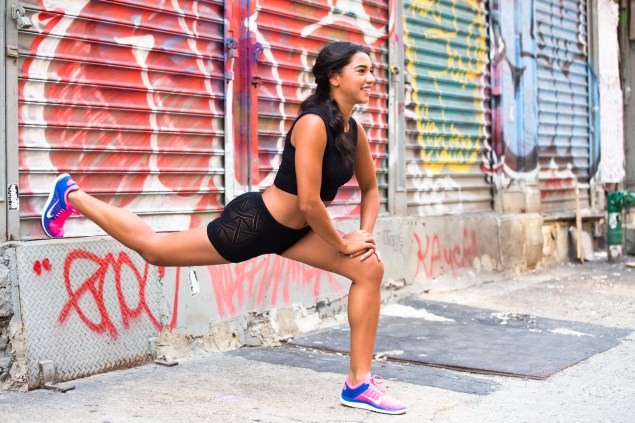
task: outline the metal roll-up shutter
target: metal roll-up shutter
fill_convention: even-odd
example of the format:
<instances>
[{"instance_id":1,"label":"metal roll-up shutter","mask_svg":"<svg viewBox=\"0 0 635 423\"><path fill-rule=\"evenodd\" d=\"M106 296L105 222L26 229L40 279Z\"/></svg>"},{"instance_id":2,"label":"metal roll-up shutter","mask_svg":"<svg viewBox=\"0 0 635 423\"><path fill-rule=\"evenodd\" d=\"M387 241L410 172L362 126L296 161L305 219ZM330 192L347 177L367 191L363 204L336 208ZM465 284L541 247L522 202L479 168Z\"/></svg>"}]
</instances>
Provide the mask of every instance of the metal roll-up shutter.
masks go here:
<instances>
[{"instance_id":1,"label":"metal roll-up shutter","mask_svg":"<svg viewBox=\"0 0 635 423\"><path fill-rule=\"evenodd\" d=\"M575 190L576 178L579 182L581 207L589 206L590 148L588 54L587 45L587 0L535 0L535 36L537 61L538 113L538 155L540 167L540 184L542 207L543 211L575 208Z\"/></svg>"},{"instance_id":2,"label":"metal roll-up shutter","mask_svg":"<svg viewBox=\"0 0 635 423\"><path fill-rule=\"evenodd\" d=\"M54 1L40 2L30 0L23 3L34 26L19 32L19 183L21 194L21 238L26 239L43 238L38 216L52 183L58 173L69 172L82 189L111 204L124 207L138 214L158 231L180 230L198 226L215 216L222 207L224 190L224 64L223 1L178 0L167 2L152 0L128 1ZM66 234L73 237L103 233L87 219L73 218L65 225Z\"/></svg>"},{"instance_id":3,"label":"metal roll-up shutter","mask_svg":"<svg viewBox=\"0 0 635 423\"><path fill-rule=\"evenodd\" d=\"M438 0L434 5L406 0L404 4L404 30L406 82L406 135L407 197L409 214L440 214L492 210L492 193L481 165L483 156L491 142L491 97L488 56L489 40L487 5L483 0L458 1Z\"/></svg>"},{"instance_id":4,"label":"metal roll-up shutter","mask_svg":"<svg viewBox=\"0 0 635 423\"><path fill-rule=\"evenodd\" d=\"M257 59L252 70L252 83L257 83L257 113L258 171L254 177L261 190L272 184L279 165L286 134L298 114L300 103L314 90L314 79L310 71L319 50L329 42L338 40L356 42L369 48L377 80L368 105L357 106L352 116L363 125L368 136L375 162L380 193L381 213L387 210L388 138L387 124L388 118L387 104L388 52L387 35L388 1L358 1L340 2L337 7L328 5L324 2L302 0L286 1L260 0L250 26ZM358 216L360 195L357 183L354 179L341 189L329 209L330 215L336 219Z\"/></svg>"}]
</instances>

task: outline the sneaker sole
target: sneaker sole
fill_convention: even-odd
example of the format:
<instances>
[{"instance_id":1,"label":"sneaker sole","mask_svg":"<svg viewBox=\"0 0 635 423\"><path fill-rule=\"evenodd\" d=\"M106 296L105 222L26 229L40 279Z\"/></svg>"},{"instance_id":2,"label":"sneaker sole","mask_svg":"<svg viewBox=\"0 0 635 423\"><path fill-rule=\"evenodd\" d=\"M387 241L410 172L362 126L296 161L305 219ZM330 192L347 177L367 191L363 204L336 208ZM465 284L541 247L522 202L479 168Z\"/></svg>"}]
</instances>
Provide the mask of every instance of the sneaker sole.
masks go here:
<instances>
[{"instance_id":1,"label":"sneaker sole","mask_svg":"<svg viewBox=\"0 0 635 423\"><path fill-rule=\"evenodd\" d=\"M341 397L340 396L340 400L342 404L349 407L358 408L380 413L393 415L397 415L406 413L407 409L395 410L389 410L378 408L366 403L348 401Z\"/></svg>"},{"instance_id":2,"label":"sneaker sole","mask_svg":"<svg viewBox=\"0 0 635 423\"><path fill-rule=\"evenodd\" d=\"M45 224L45 219L46 211L50 205L52 199L55 192L55 189L59 180L65 177L71 175L65 173L58 176L55 181L45 204L42 211L41 220L42 227L46 235L51 238L57 238L50 234L47 230Z\"/></svg>"}]
</instances>

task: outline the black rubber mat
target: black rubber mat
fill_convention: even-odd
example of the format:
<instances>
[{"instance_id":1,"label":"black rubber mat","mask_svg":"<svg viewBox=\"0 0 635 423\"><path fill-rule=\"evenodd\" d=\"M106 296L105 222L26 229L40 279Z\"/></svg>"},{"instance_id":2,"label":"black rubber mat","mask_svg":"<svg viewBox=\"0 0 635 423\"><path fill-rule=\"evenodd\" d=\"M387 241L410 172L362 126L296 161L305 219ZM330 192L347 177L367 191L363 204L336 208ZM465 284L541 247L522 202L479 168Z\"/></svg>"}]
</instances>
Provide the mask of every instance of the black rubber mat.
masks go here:
<instances>
[{"instance_id":1,"label":"black rubber mat","mask_svg":"<svg viewBox=\"0 0 635 423\"><path fill-rule=\"evenodd\" d=\"M576 322L557 320L512 313L505 313L454 304L411 299L400 304L428 317L409 317L381 316L375 351L390 360L471 372L542 379L592 356L616 346L631 331ZM324 331L301 335L292 340L293 344L312 348L345 353L349 351L349 325L339 325Z\"/></svg>"}]
</instances>

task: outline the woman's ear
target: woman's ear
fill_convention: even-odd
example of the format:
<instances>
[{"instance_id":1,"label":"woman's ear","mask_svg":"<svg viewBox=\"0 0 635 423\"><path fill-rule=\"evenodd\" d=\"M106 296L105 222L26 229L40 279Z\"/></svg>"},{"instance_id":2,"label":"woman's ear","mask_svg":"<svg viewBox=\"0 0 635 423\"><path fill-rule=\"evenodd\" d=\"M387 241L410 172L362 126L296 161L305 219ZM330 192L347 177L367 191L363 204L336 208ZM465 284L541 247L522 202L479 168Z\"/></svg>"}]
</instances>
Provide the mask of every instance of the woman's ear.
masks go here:
<instances>
[{"instance_id":1,"label":"woman's ear","mask_svg":"<svg viewBox=\"0 0 635 423\"><path fill-rule=\"evenodd\" d=\"M329 81L331 86L336 87L338 87L340 83L340 76L338 73L334 72L329 76Z\"/></svg>"}]
</instances>

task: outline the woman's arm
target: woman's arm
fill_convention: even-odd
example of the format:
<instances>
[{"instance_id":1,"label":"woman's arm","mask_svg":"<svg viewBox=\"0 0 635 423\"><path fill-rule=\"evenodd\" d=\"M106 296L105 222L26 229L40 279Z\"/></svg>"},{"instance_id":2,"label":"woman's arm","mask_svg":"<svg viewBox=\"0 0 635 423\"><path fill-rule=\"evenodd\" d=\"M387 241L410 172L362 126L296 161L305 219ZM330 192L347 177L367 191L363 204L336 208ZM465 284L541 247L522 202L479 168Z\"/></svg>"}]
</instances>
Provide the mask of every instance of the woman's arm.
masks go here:
<instances>
[{"instance_id":1,"label":"woman's arm","mask_svg":"<svg viewBox=\"0 0 635 423\"><path fill-rule=\"evenodd\" d=\"M309 114L304 116L295 124L292 135L292 140L295 146L295 163L297 182L299 206L310 227L329 244L344 254L351 254L374 247L372 235L358 231L342 236L332 222L324 204L320 197L323 158L327 140L326 126L318 115Z\"/></svg>"},{"instance_id":2,"label":"woman's arm","mask_svg":"<svg viewBox=\"0 0 635 423\"><path fill-rule=\"evenodd\" d=\"M372 233L377 218L379 207L379 194L376 176L376 172L372 157L368 140L365 132L361 124L357 123L358 129L358 137L355 160L355 173L361 192L360 229Z\"/></svg>"}]
</instances>

